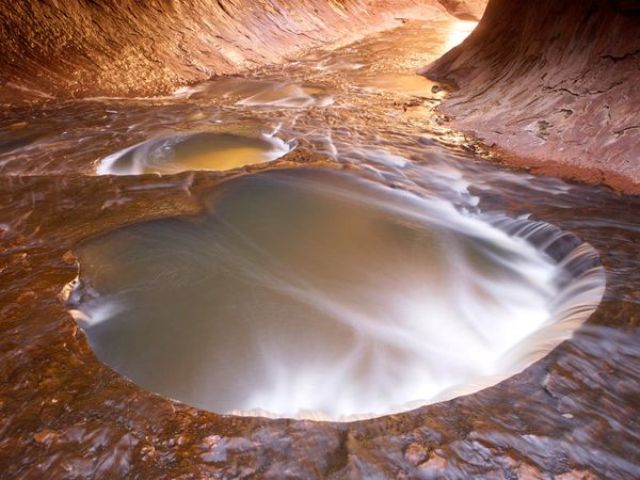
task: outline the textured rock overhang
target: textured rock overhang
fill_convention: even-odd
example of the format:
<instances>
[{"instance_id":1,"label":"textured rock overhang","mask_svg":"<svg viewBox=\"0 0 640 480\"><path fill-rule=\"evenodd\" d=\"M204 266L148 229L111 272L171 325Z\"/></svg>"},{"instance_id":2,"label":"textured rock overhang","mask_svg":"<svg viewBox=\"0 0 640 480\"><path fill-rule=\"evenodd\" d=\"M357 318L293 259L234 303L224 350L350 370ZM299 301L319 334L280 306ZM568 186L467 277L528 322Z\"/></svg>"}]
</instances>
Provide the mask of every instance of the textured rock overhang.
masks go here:
<instances>
[{"instance_id":1,"label":"textured rock overhang","mask_svg":"<svg viewBox=\"0 0 640 480\"><path fill-rule=\"evenodd\" d=\"M459 17L480 17L486 0L152 0L143 2L132 0L108 0L97 2L87 0L0 2L0 102L12 103L21 98L105 96L142 96L169 93L178 86L210 78L215 75L232 74L257 66L281 61L301 50L334 41L351 41L366 33L391 27L402 17L429 17L448 10Z\"/></svg>"},{"instance_id":2,"label":"textured rock overhang","mask_svg":"<svg viewBox=\"0 0 640 480\"><path fill-rule=\"evenodd\" d=\"M453 116L455 127L474 134L497 149L508 162L542 172L595 183L602 183L627 192L640 193L640 25L640 1L582 0L536 0L491 0L479 26L465 42L426 69L428 77L452 83L458 89L442 107L443 112Z\"/></svg>"}]
</instances>

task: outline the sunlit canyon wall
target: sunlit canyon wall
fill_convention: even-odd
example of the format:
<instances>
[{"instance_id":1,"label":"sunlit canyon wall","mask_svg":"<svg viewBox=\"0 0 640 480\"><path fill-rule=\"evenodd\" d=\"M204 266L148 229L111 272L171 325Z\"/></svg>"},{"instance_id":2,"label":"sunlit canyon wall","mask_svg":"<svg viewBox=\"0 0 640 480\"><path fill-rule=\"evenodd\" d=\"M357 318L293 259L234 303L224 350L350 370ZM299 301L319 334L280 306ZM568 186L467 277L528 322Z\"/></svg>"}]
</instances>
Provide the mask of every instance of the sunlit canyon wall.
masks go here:
<instances>
[{"instance_id":1,"label":"sunlit canyon wall","mask_svg":"<svg viewBox=\"0 0 640 480\"><path fill-rule=\"evenodd\" d=\"M231 74L262 65L282 61L304 49L330 42L352 41L367 33L395 26L402 17L434 18L445 13L445 9L462 18L479 18L486 2L482 0L330 0L153 0L142 2L131 0L94 2L87 0L1 2L0 7L0 101L6 103L25 98L156 95L169 93L178 86L206 79L216 75Z\"/></svg>"},{"instance_id":2,"label":"sunlit canyon wall","mask_svg":"<svg viewBox=\"0 0 640 480\"><path fill-rule=\"evenodd\" d=\"M480 18L485 0L279 0L105 1L71 0L62 4L52 0L39 2L3 2L0 8L0 103L56 97L163 95L178 87L217 75L237 73L269 63L280 62L305 49L329 42L347 42L367 33L392 26L403 16L433 18L447 10L461 18ZM558 1L492 0L478 29L460 48L454 50L425 71L429 77L449 81L459 88L442 109L460 129L474 134L499 151L502 159L534 170L607 185L629 192L640 192L640 166L632 148L640 143L640 3L636 0L576 0Z\"/></svg>"}]
</instances>

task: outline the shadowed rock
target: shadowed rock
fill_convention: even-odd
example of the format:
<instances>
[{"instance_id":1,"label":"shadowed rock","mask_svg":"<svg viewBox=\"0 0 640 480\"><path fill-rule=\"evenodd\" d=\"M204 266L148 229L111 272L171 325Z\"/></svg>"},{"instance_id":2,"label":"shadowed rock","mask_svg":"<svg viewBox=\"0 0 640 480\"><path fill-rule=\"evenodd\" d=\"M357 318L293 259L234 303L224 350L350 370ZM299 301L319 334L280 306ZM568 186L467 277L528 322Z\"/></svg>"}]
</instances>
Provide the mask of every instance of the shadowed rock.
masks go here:
<instances>
[{"instance_id":1,"label":"shadowed rock","mask_svg":"<svg viewBox=\"0 0 640 480\"><path fill-rule=\"evenodd\" d=\"M607 185L629 192L640 193L640 164L637 159L640 142L640 16L640 1L572 0L560 2L552 0L535 1L492 0L480 25L462 46L451 51L425 70L430 78L450 82L459 88L441 110L454 118L453 126L475 134L499 150L508 162L546 173Z\"/></svg>"}]
</instances>

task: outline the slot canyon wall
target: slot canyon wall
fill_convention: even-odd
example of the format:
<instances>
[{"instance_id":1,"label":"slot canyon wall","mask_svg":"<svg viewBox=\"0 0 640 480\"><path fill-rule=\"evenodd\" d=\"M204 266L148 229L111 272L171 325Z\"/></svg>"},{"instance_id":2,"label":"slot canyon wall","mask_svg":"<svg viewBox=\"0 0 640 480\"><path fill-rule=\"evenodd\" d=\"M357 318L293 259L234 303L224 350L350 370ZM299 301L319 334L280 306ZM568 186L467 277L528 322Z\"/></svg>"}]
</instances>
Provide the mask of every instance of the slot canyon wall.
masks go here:
<instances>
[{"instance_id":1,"label":"slot canyon wall","mask_svg":"<svg viewBox=\"0 0 640 480\"><path fill-rule=\"evenodd\" d=\"M180 86L219 75L230 74L284 60L302 50L329 42L346 42L370 32L393 26L401 16L433 18L447 10L461 18L480 18L486 0L266 0L258 1L170 0L107 2L45 0L40 2L3 2L0 7L0 103L11 104L24 101L91 96L143 96L168 94ZM463 44L426 69L426 76L458 86L441 110L453 119L453 126L474 135L497 150L503 161L538 172L604 184L629 193L640 193L640 166L635 152L640 144L640 8L639 0L541 0L536 2L492 0L478 29Z\"/></svg>"},{"instance_id":2,"label":"slot canyon wall","mask_svg":"<svg viewBox=\"0 0 640 480\"><path fill-rule=\"evenodd\" d=\"M36 173L18 167L0 176L2 262L0 369L0 478L330 478L547 478L551 479L640 478L638 402L640 328L639 197L623 196L611 191L507 172L482 161L465 139L441 160L441 128L424 137L427 114L440 127L441 116L431 115L439 100L377 95L357 106L315 115L319 108L307 107L303 133L329 118L329 132L346 126L349 134L373 130L364 140L373 163L382 173L400 168L396 154L380 158L381 138L399 139L393 150L405 149L404 133L411 125L408 156L424 150L434 162L410 180L434 179L421 191L438 194L445 183L455 195L483 198L478 211L535 220L529 233L538 239L541 222L556 225L563 233L557 243L571 246L578 237L599 252L608 278L605 296L597 311L570 339L522 372L483 391L401 413L353 423L337 423L220 415L148 393L99 361L60 293L79 273L74 248L87 239L135 222L198 214L210 192L232 176L297 168L355 170L359 166L332 162L302 145L279 160L248 166L240 172L186 172L162 177L152 174L129 176L93 175L94 160L116 152L151 132L164 112L183 118L201 108L198 98L174 113L168 100L133 102L110 99L65 102L92 96L163 96L186 84L287 60L300 51L330 42L345 42L398 23L403 16L438 18L447 11L463 19L479 17L485 0L8 0L0 3L0 101L12 122L5 122L6 150L21 153L7 161L44 164ZM427 75L455 86L440 107L455 127L477 135L512 164L639 193L640 97L640 9L637 1L573 0L492 0L478 29L465 43L425 69ZM390 175L388 184L404 191L403 177ZM122 135L143 116L151 124ZM68 158L93 168L88 175ZM411 70L430 61L412 58ZM369 105L382 98L378 113ZM194 116L193 127L206 122Z\"/></svg>"},{"instance_id":3,"label":"slot canyon wall","mask_svg":"<svg viewBox=\"0 0 640 480\"><path fill-rule=\"evenodd\" d=\"M640 141L640 2L600 0L541 0L535 1L491 0L480 24L464 43L427 68L424 72L432 79L449 82L457 89L442 106L442 112L452 117L454 127L473 134L495 148L507 163L528 168L535 172L562 176L592 183L603 183L628 193L640 193L640 160L638 156Z\"/></svg>"},{"instance_id":4,"label":"slot canyon wall","mask_svg":"<svg viewBox=\"0 0 640 480\"><path fill-rule=\"evenodd\" d=\"M89 0L1 2L0 10L0 102L12 103L19 99L97 96L142 96L167 94L182 85L207 79L215 75L231 74L257 66L279 62L301 50L334 41L352 41L366 33L394 26L402 16L431 18L442 14L446 9L462 18L479 18L486 0L258 0L155 0L140 2L134 0L93 2Z\"/></svg>"}]
</instances>

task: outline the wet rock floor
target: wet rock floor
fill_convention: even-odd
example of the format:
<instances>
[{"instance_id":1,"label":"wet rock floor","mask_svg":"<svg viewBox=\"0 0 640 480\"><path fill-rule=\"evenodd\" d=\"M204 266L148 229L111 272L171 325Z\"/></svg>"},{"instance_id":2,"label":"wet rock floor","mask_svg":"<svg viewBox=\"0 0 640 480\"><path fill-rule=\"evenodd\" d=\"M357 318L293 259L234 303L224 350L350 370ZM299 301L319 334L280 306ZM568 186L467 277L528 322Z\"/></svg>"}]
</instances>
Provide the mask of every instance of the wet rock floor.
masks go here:
<instances>
[{"instance_id":1,"label":"wet rock floor","mask_svg":"<svg viewBox=\"0 0 640 480\"><path fill-rule=\"evenodd\" d=\"M253 77L265 82L313 84L312 100L295 104L238 105L253 95L215 87L215 81L166 99L144 100L97 99L5 111L2 115L0 218L2 249L0 304L0 471L5 478L354 478L636 478L640 471L638 411L640 407L640 256L640 200L610 191L502 169L478 145L446 128L446 120L434 113L442 93L425 81L425 94L416 96L415 85L401 91L376 83L384 75L408 75L440 54L450 26L407 23L404 27L338 50L315 52L288 65L254 72ZM98 361L61 299L61 291L79 272L73 248L88 238L143 220L197 214L220 181L258 171L309 166L351 171L424 196L444 196L461 209L531 216L575 234L598 250L608 275L605 297L595 314L567 341L521 373L481 392L395 415L349 423L225 416L203 411L143 391ZM296 148L278 160L226 172L190 171L169 175L95 176L101 158L148 139L191 130L273 133ZM313 95L329 95L333 102L313 104Z\"/></svg>"}]
</instances>

